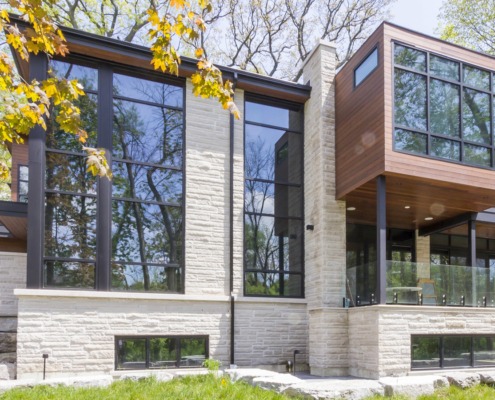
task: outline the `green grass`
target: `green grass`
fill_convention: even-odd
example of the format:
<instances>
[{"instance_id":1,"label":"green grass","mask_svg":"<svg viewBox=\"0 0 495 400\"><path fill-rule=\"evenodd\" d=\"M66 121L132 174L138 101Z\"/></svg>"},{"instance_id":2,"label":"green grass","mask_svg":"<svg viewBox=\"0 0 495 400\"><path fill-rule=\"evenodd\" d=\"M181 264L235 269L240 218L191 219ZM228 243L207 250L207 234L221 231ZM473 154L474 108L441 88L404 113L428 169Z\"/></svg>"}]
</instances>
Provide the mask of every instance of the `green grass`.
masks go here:
<instances>
[{"instance_id":1,"label":"green grass","mask_svg":"<svg viewBox=\"0 0 495 400\"><path fill-rule=\"evenodd\" d=\"M417 400L446 400L444 399L453 400L491 400L495 399L495 388L487 385L478 385L468 389L460 389L456 387L451 387L437 390L433 395L424 395L417 398ZM383 399L392 400L410 400L410 398L406 396L397 396L391 397L376 396L365 399L368 400L379 400Z\"/></svg>"},{"instance_id":2,"label":"green grass","mask_svg":"<svg viewBox=\"0 0 495 400\"><path fill-rule=\"evenodd\" d=\"M141 380L136 382L128 380L115 382L111 386L104 388L75 388L62 386L56 387L42 386L26 389L16 389L0 394L0 400L49 400L53 399L74 400L94 400L98 399L121 400L214 400L218 399L259 400L287 400L289 397L255 387L242 382L232 383L228 377L218 378L211 374L199 376L189 376L172 380L168 382L159 382L152 378Z\"/></svg>"}]
</instances>

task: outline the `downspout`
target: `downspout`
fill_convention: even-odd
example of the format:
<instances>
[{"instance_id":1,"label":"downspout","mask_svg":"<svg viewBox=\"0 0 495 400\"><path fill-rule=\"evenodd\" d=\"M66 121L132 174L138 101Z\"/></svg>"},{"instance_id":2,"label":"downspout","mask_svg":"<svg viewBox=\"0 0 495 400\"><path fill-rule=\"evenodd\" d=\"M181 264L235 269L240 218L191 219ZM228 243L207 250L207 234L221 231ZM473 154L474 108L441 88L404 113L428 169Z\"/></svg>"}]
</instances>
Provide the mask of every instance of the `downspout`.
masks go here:
<instances>
[{"instance_id":1,"label":"downspout","mask_svg":"<svg viewBox=\"0 0 495 400\"><path fill-rule=\"evenodd\" d=\"M230 255L229 253L230 269L230 280L229 284L230 294L230 313L231 317L230 322L230 364L235 365L235 335L234 331L235 327L235 309L234 286L234 247L233 249L234 241L234 141L235 135L234 124L235 122L234 115L230 112L230 214L229 218L230 222L229 243ZM237 84L238 77L237 72L234 72L233 81L233 90L235 91ZM233 96L235 98L235 92Z\"/></svg>"}]
</instances>

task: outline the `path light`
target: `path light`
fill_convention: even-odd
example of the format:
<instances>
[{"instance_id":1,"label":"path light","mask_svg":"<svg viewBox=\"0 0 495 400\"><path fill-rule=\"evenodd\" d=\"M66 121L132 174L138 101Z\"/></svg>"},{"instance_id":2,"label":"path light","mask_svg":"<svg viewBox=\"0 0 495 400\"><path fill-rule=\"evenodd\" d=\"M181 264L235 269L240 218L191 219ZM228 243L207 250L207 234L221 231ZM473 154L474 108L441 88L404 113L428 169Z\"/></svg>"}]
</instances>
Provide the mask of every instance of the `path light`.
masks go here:
<instances>
[{"instance_id":1,"label":"path light","mask_svg":"<svg viewBox=\"0 0 495 400\"><path fill-rule=\"evenodd\" d=\"M45 380L46 368L46 361L49 356L46 353L42 355L43 359L43 380Z\"/></svg>"},{"instance_id":2,"label":"path light","mask_svg":"<svg viewBox=\"0 0 495 400\"><path fill-rule=\"evenodd\" d=\"M293 357L293 372L295 376L296 372L296 355L301 353L300 352L299 350L294 350Z\"/></svg>"}]
</instances>

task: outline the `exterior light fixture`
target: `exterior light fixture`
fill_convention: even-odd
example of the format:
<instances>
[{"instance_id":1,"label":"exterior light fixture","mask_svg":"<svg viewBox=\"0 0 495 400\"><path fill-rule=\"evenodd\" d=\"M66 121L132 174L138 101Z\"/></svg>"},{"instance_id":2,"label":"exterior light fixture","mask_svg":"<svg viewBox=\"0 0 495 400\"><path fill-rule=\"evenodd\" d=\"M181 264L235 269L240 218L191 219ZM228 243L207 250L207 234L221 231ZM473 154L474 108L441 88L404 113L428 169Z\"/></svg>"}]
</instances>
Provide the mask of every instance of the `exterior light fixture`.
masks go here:
<instances>
[{"instance_id":1,"label":"exterior light fixture","mask_svg":"<svg viewBox=\"0 0 495 400\"><path fill-rule=\"evenodd\" d=\"M405 209L409 209L412 208L408 205L404 206Z\"/></svg>"},{"instance_id":2,"label":"exterior light fixture","mask_svg":"<svg viewBox=\"0 0 495 400\"><path fill-rule=\"evenodd\" d=\"M347 207L347 210L350 211L355 211L356 209L356 207Z\"/></svg>"},{"instance_id":3,"label":"exterior light fixture","mask_svg":"<svg viewBox=\"0 0 495 400\"><path fill-rule=\"evenodd\" d=\"M425 217L425 219L424 217L425 221L430 221L434 219L433 217Z\"/></svg>"}]
</instances>

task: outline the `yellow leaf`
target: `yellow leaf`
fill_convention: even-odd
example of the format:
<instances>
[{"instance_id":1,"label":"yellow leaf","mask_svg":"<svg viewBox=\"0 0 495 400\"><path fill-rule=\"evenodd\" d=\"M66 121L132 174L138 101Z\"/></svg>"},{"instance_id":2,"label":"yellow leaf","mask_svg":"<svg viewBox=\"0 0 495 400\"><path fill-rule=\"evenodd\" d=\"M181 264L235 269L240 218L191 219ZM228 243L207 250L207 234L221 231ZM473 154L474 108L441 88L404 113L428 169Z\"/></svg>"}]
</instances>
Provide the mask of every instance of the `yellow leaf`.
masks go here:
<instances>
[{"instance_id":1,"label":"yellow leaf","mask_svg":"<svg viewBox=\"0 0 495 400\"><path fill-rule=\"evenodd\" d=\"M203 56L204 52L202 48L197 48L195 51L195 57L197 58L201 58Z\"/></svg>"}]
</instances>

